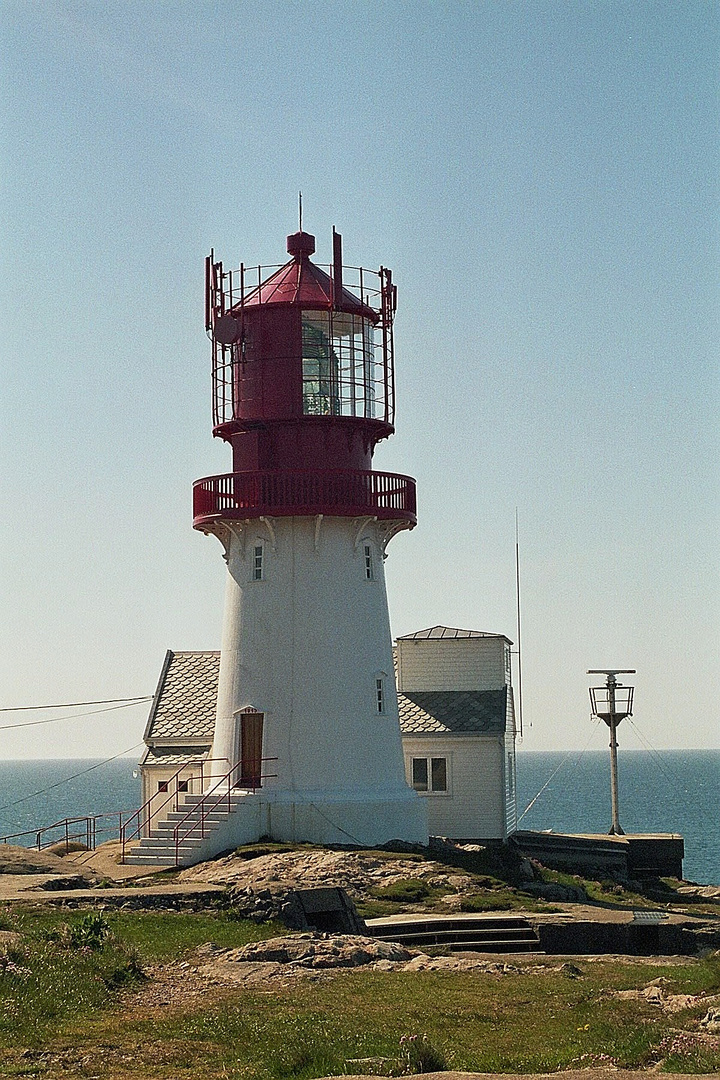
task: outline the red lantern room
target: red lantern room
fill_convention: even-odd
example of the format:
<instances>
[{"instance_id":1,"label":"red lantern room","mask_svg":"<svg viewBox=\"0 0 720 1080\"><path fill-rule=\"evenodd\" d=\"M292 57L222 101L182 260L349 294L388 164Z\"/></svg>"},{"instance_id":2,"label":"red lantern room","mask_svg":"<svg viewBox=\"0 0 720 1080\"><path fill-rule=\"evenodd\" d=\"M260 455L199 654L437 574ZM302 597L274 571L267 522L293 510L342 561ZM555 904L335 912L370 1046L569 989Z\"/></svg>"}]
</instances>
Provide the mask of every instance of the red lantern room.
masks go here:
<instances>
[{"instance_id":1,"label":"red lantern room","mask_svg":"<svg viewBox=\"0 0 720 1080\"><path fill-rule=\"evenodd\" d=\"M222 518L322 514L345 516L368 515L415 524L415 483L411 478L370 470L376 443L394 432L393 320L397 295L390 271L382 266L378 272L342 265L341 236L333 230L333 264L324 268L311 261L316 238L301 230L286 239L291 260L281 267L246 267L227 272L211 253L206 262L206 328L211 337L213 353L213 432L233 446L233 474L196 481L194 488L194 526L203 529Z\"/></svg>"}]
</instances>

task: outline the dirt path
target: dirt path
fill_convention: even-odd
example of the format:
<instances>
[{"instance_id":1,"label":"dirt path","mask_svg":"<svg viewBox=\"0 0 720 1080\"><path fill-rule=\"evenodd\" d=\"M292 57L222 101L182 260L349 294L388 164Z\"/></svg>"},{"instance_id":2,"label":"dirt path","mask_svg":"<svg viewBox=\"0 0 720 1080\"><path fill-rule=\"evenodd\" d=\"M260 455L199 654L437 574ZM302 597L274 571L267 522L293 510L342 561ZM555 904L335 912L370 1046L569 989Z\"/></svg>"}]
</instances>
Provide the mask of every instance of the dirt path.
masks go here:
<instances>
[{"instance_id":1,"label":"dirt path","mask_svg":"<svg viewBox=\"0 0 720 1080\"><path fill-rule=\"evenodd\" d=\"M594 1068L585 1070L567 1070L556 1073L533 1074L495 1073L472 1073L453 1071L413 1074L414 1077L420 1077L424 1080L546 1080L550 1077L557 1077L563 1080L646 1080L653 1075L664 1080L689 1080L690 1075L696 1080L717 1080L718 1074L676 1074L664 1072L660 1073L655 1069L644 1071L619 1070L615 1068ZM343 1076L343 1080L368 1080L368 1076ZM337 1077L325 1077L320 1080L337 1080ZM389 1080L389 1078L375 1077L374 1080ZM405 1080L413 1080L413 1077L406 1077Z\"/></svg>"}]
</instances>

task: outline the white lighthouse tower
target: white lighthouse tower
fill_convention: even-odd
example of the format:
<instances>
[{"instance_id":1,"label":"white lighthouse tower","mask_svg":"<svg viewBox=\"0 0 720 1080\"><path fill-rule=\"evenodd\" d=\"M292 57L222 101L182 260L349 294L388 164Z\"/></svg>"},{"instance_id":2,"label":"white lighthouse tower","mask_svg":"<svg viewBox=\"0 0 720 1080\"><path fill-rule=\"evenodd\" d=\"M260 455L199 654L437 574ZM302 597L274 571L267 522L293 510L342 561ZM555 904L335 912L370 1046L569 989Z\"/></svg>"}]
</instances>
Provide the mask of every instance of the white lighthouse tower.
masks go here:
<instances>
[{"instance_id":1,"label":"white lighthouse tower","mask_svg":"<svg viewBox=\"0 0 720 1080\"><path fill-rule=\"evenodd\" d=\"M229 817L221 831L224 845L270 836L279 840L373 844L395 839L427 843L427 807L405 781L383 563L392 536L415 525L415 481L410 477L371 470L375 444L393 433L394 402L392 325L396 294L389 269L377 272L342 267L340 236L333 231L333 263L325 270L311 261L315 238L301 230L288 238L289 262L277 269L229 272L211 254L206 267L206 325L213 342L214 433L232 445L233 473L199 479L194 486L194 528L216 535L223 546L228 573L210 787L228 790Z\"/></svg>"}]
</instances>

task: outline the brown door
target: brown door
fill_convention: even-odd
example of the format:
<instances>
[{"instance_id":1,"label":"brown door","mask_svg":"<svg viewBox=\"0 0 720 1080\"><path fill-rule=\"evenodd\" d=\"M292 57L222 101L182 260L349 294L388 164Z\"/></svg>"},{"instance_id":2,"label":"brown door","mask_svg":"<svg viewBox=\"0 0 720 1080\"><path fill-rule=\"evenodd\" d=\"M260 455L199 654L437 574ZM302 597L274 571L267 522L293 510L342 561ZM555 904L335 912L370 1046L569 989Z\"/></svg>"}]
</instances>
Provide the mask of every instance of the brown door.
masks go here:
<instances>
[{"instance_id":1,"label":"brown door","mask_svg":"<svg viewBox=\"0 0 720 1080\"><path fill-rule=\"evenodd\" d=\"M240 749L240 774L237 786L244 788L257 788L261 786L262 763L263 713L248 712L241 714Z\"/></svg>"}]
</instances>

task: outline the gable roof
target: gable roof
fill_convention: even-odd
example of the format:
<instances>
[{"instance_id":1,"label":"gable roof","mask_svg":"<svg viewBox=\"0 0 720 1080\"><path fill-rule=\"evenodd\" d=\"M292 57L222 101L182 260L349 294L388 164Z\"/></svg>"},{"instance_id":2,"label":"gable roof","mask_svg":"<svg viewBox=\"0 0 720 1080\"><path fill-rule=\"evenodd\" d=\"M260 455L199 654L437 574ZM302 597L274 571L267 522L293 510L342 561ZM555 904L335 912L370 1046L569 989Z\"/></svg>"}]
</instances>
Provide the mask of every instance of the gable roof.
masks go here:
<instances>
[{"instance_id":1,"label":"gable roof","mask_svg":"<svg viewBox=\"0 0 720 1080\"><path fill-rule=\"evenodd\" d=\"M145 751L139 763L141 765L151 765L176 768L183 765L204 761L210 752L210 748L207 744L202 746L183 746L179 753L177 746L148 746Z\"/></svg>"},{"instance_id":2,"label":"gable roof","mask_svg":"<svg viewBox=\"0 0 720 1080\"><path fill-rule=\"evenodd\" d=\"M508 687L499 689L480 691L425 691L398 693L401 734L475 734L500 735L505 733L508 708Z\"/></svg>"},{"instance_id":3,"label":"gable roof","mask_svg":"<svg viewBox=\"0 0 720 1080\"><path fill-rule=\"evenodd\" d=\"M433 640L465 638L501 638L512 644L505 635L449 627L437 625L432 627L409 634L398 637L397 641L429 639Z\"/></svg>"},{"instance_id":4,"label":"gable roof","mask_svg":"<svg viewBox=\"0 0 720 1080\"><path fill-rule=\"evenodd\" d=\"M188 740L213 742L220 657L220 651L184 652L174 652L168 649L150 712L144 736L145 742Z\"/></svg>"},{"instance_id":5,"label":"gable roof","mask_svg":"<svg viewBox=\"0 0 720 1080\"><path fill-rule=\"evenodd\" d=\"M154 748L151 756L153 760L162 752L161 747L171 744L182 749L182 755L194 758L213 740L220 657L220 651L174 652L168 649L144 735L145 743ZM479 691L415 691L398 694L400 727L402 735L442 734L502 735L508 724L508 713L512 708L506 686L500 689ZM497 636L464 631L458 631L466 636Z\"/></svg>"}]
</instances>

